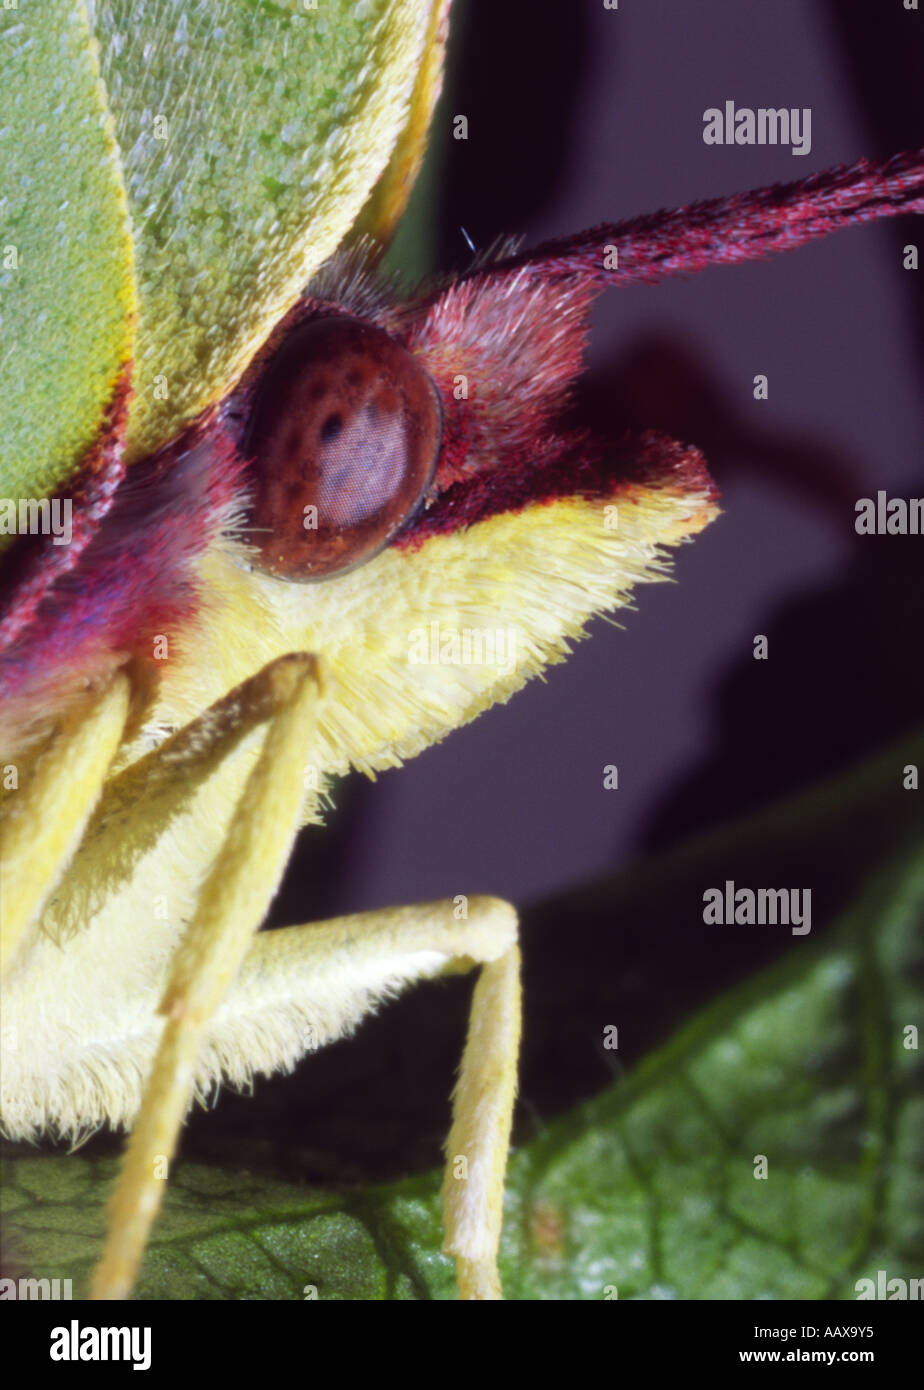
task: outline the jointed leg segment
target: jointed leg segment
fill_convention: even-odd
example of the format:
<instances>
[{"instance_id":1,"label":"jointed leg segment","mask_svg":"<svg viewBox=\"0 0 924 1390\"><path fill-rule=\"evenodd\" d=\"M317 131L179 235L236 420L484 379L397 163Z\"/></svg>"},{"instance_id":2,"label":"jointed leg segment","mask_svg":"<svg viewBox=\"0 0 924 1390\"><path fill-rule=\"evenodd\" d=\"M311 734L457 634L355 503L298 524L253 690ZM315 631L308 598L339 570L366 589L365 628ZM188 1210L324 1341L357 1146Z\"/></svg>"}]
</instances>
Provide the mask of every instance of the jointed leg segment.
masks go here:
<instances>
[{"instance_id":1,"label":"jointed leg segment","mask_svg":"<svg viewBox=\"0 0 924 1390\"><path fill-rule=\"evenodd\" d=\"M310 657L292 657L273 664L253 679L262 688L269 681L275 693L276 708L259 758L245 786L222 849L202 890L198 910L176 955L161 1009L167 1019L110 1211L109 1233L90 1296L97 1299L125 1298L130 1293L164 1186L156 1168L157 1160L170 1160L193 1092L196 1062L206 1024L235 976L254 932L258 929L282 875L303 805L302 766L315 723L318 688L316 661Z\"/></svg>"},{"instance_id":2,"label":"jointed leg segment","mask_svg":"<svg viewBox=\"0 0 924 1390\"><path fill-rule=\"evenodd\" d=\"M502 1219L504 1182L516 1085L520 1022L520 988L516 914L509 904L493 898L473 897L466 902L467 918L457 919L452 899L361 914L332 921L263 933L254 940L239 977L215 1023L278 1018L281 1010L291 1011L291 1051L277 1054L276 1065L291 1064L305 1049L305 1026L310 1028L309 1046L315 1048L344 1034L381 998L416 980L483 967L473 997L467 1043L454 1096L454 1118L446 1149L447 1163L443 1188L445 1252L456 1258L460 1296L464 1299L500 1299L497 1257Z\"/></svg>"}]
</instances>

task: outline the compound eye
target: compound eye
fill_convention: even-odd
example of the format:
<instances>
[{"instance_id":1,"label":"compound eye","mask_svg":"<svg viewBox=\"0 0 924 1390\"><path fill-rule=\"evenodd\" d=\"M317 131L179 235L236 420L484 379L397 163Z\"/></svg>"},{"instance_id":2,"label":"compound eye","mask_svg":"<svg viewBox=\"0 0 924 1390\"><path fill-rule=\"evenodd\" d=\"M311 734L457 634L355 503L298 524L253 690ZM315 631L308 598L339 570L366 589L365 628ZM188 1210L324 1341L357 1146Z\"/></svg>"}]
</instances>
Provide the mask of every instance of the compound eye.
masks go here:
<instances>
[{"instance_id":1,"label":"compound eye","mask_svg":"<svg viewBox=\"0 0 924 1390\"><path fill-rule=\"evenodd\" d=\"M428 374L411 353L378 327L345 318L332 317L311 321L293 330L264 372L254 397L243 450L251 463L253 505L248 520L248 538L259 552L261 565L278 576L295 580L323 578L361 564L386 546L417 507L432 479L440 449L441 409L438 393Z\"/></svg>"}]
</instances>

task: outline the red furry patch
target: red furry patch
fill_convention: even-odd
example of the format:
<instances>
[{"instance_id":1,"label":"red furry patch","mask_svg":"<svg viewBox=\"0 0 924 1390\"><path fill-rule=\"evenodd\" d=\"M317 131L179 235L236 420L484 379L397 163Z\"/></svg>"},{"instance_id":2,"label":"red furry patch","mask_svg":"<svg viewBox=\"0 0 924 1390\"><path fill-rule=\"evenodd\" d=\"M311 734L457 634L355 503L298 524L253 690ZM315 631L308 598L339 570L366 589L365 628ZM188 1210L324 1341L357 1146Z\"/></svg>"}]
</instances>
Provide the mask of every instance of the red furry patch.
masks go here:
<instances>
[{"instance_id":1,"label":"red furry patch","mask_svg":"<svg viewBox=\"0 0 924 1390\"><path fill-rule=\"evenodd\" d=\"M132 366L129 362L121 374L111 402L104 416L99 436L67 491L73 510L73 531L69 544L62 546L53 545L45 536L23 536L4 557L0 572L0 588L5 590L0 613L0 655L32 624L44 598L64 574L74 568L111 506L125 471L123 453L125 428L132 394L131 380Z\"/></svg>"},{"instance_id":2,"label":"red furry patch","mask_svg":"<svg viewBox=\"0 0 924 1390\"><path fill-rule=\"evenodd\" d=\"M200 600L193 574L193 561L227 524L243 468L226 433L214 415L210 413L159 453L131 466L104 516L98 520L76 563L57 577L31 611L29 624L8 647L0 663L0 698L8 699L27 691L37 699L66 683L112 664L114 656L151 661L154 636L165 635L171 639L196 613Z\"/></svg>"}]
</instances>

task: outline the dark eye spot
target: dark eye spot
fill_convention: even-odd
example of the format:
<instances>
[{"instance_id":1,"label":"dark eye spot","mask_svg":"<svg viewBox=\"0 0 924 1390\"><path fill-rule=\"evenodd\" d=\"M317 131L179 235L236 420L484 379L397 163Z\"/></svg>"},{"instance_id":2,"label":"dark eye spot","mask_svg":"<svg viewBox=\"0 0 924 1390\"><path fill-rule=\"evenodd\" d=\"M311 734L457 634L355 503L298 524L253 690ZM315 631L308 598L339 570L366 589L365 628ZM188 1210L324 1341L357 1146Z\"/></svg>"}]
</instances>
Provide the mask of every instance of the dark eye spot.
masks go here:
<instances>
[{"instance_id":1,"label":"dark eye spot","mask_svg":"<svg viewBox=\"0 0 924 1390\"><path fill-rule=\"evenodd\" d=\"M335 316L310 321L295 328L267 365L254 393L244 447L252 462L251 543L259 550L261 563L275 574L292 579L323 578L363 563L387 545L418 505L432 479L440 449L441 407L436 387L418 360L382 329L360 321ZM317 510L307 526L308 507Z\"/></svg>"},{"instance_id":2,"label":"dark eye spot","mask_svg":"<svg viewBox=\"0 0 924 1390\"><path fill-rule=\"evenodd\" d=\"M322 444L326 444L337 438L341 432L343 425L341 417L337 414L331 414L324 421L321 427L320 438Z\"/></svg>"}]
</instances>

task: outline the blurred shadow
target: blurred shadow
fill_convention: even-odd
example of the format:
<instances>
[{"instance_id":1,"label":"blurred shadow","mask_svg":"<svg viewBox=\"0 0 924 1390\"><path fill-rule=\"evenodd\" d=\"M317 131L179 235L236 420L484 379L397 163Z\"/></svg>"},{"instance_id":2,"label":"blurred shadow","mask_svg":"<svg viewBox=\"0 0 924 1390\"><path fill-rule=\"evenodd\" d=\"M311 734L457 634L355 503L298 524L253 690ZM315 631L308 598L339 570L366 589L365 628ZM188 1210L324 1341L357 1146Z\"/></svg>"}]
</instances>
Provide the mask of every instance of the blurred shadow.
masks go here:
<instances>
[{"instance_id":1,"label":"blurred shadow","mask_svg":"<svg viewBox=\"0 0 924 1390\"><path fill-rule=\"evenodd\" d=\"M800 595L764 620L760 630L767 634L774 661L757 663L747 657L720 681L713 704L718 742L698 769L673 787L669 798L647 826L643 841L649 848L664 845L728 816L732 818L772 796L781 794L877 750L888 740L920 727L924 708L924 663L921 659L920 635L924 630L921 536L871 536L858 538L864 545L839 585ZM915 495L924 496L924 479Z\"/></svg>"},{"instance_id":2,"label":"blurred shadow","mask_svg":"<svg viewBox=\"0 0 924 1390\"><path fill-rule=\"evenodd\" d=\"M762 619L759 630L767 635L774 660L757 664L748 655L718 679L713 700L715 741L693 772L672 782L667 798L644 830L640 841L647 849L663 848L718 822L728 820L875 752L882 744L920 726L924 704L924 666L915 634L924 633L924 591L920 536L859 536L851 529L854 553L842 582L805 593ZM720 489L732 478L754 473L793 493L832 519L841 534L857 500L870 490L841 447L779 430L756 427L733 407L699 350L668 337L640 340L623 358L589 375L575 401L575 412L603 437L616 441L626 429L656 428L702 449ZM908 494L924 496L923 481Z\"/></svg>"},{"instance_id":3,"label":"blurred shadow","mask_svg":"<svg viewBox=\"0 0 924 1390\"><path fill-rule=\"evenodd\" d=\"M860 473L840 447L834 448L822 440L755 425L732 401L706 358L701 344L687 343L663 333L640 338L627 353L604 368L597 368L583 377L575 399L575 413L601 437L616 442L626 430L658 429L680 442L695 444L703 453L720 488L732 477L751 473L799 495L808 504L832 517L842 531L845 512L852 515L855 499L863 494Z\"/></svg>"}]
</instances>

